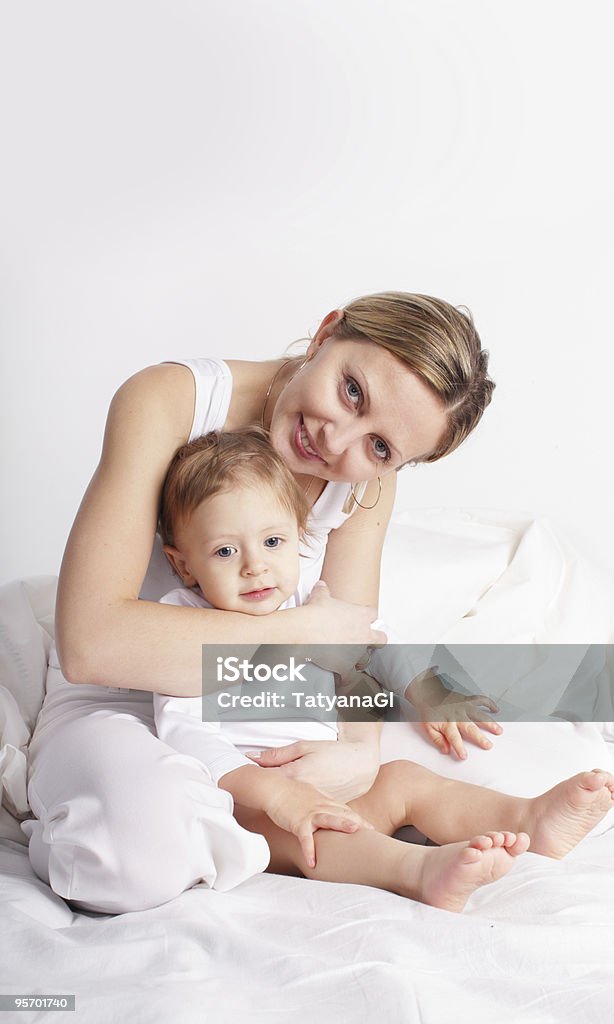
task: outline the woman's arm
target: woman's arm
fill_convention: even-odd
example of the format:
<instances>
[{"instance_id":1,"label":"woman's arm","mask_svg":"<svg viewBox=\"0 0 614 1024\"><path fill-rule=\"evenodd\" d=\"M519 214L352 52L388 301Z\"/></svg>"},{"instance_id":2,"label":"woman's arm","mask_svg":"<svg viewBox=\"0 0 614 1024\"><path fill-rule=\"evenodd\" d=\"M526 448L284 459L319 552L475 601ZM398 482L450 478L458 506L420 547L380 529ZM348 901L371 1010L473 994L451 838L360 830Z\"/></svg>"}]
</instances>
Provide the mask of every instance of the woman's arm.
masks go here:
<instances>
[{"instance_id":1,"label":"woman's arm","mask_svg":"<svg viewBox=\"0 0 614 1024\"><path fill-rule=\"evenodd\" d=\"M321 577L328 583L334 596L342 600L378 607L382 550L396 494L396 473L390 473L383 477L381 497L373 509L357 509L341 528L330 536ZM350 743L361 743L365 751L364 760L365 780L371 779L365 790L373 783L379 762L382 723L343 722L340 726L339 738ZM376 501L379 489L376 481L371 481L361 502L367 506Z\"/></svg>"},{"instance_id":2,"label":"woman's arm","mask_svg":"<svg viewBox=\"0 0 614 1024\"><path fill-rule=\"evenodd\" d=\"M350 642L370 642L370 611L335 602L335 631L324 601L262 617L205 609L182 608L137 600L150 558L155 533L160 492L166 471L174 452L189 436L194 406L194 382L189 368L173 364L164 364L141 371L122 385L110 405L101 460L83 500L70 535L61 568L57 606L57 647L63 671L69 681L134 688L182 696L195 696L201 692L201 645L205 642L250 644L255 648L261 643L304 643L317 634L325 642L334 642L336 630Z\"/></svg>"},{"instance_id":3,"label":"woman's arm","mask_svg":"<svg viewBox=\"0 0 614 1024\"><path fill-rule=\"evenodd\" d=\"M115 685L135 685L131 663L131 653L149 641L159 652L161 625L175 609L147 607L141 620L132 615L150 558L156 526L158 500L166 469L175 450L188 438L194 406L194 382L188 368L171 364L146 368L123 384L112 400L107 420L101 459L83 499L68 540L60 573L56 614L58 652L64 673L70 680Z\"/></svg>"},{"instance_id":4,"label":"woman's arm","mask_svg":"<svg viewBox=\"0 0 614 1024\"><path fill-rule=\"evenodd\" d=\"M341 600L374 607L378 607L382 549L396 494L396 473L392 472L382 477L381 497L373 509L358 508L344 524L329 535L321 578L326 581L334 598ZM361 501L368 506L377 500L379 490L377 482L371 480Z\"/></svg>"}]
</instances>

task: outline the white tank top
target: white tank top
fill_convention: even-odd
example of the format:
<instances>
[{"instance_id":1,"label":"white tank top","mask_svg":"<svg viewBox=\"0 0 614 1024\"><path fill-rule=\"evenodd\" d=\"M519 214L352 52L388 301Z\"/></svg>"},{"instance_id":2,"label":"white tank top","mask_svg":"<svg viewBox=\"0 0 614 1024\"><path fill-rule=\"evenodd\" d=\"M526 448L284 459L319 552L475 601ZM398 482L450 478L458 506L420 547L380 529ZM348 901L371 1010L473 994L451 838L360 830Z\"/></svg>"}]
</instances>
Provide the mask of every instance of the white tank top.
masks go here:
<instances>
[{"instance_id":1,"label":"white tank top","mask_svg":"<svg viewBox=\"0 0 614 1024\"><path fill-rule=\"evenodd\" d=\"M349 518L348 503L351 487L348 483L328 482L309 514L308 525L310 532L309 543L301 543L301 567L299 589L301 600L305 600L320 576L329 533L338 527ZM175 361L190 368L194 378L196 391L194 417L189 437L190 441L211 431L223 429L226 422L232 393L233 381L229 366L220 359L202 358ZM139 597L144 600L157 601L168 592L182 583L179 578L172 570L163 552L160 536L156 536L148 569Z\"/></svg>"}]
</instances>

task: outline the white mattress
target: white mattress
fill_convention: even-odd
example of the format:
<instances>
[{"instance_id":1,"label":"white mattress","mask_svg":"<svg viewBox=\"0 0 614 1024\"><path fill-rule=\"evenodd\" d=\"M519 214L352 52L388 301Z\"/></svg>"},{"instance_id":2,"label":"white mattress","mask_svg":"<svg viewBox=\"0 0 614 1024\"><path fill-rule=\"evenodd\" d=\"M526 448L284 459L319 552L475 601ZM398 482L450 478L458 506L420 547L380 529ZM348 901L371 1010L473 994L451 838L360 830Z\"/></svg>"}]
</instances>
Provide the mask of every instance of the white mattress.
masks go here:
<instances>
[{"instance_id":1,"label":"white mattress","mask_svg":"<svg viewBox=\"0 0 614 1024\"><path fill-rule=\"evenodd\" d=\"M53 580L11 585L0 592L0 698L0 769L5 797L0 820L0 993L76 993L77 1013L56 1013L52 1020L108 1022L296 1021L300 1023L385 1020L426 1024L483 1020L529 1024L610 1024L614 1005L614 814L561 863L526 853L504 879L473 894L463 915L453 915L369 888L262 875L223 895L199 886L158 909L114 917L74 913L33 874L12 810L23 814L20 763L40 703ZM613 587L569 552L546 524L467 513L405 516L393 527L384 567L383 614L414 643L442 639L477 642L489 635L506 642L606 642L611 639ZM386 727L385 759L404 755L448 774L527 796L542 791L564 776L586 768L614 766L612 728L564 723L508 723L491 752L473 750L463 764L442 757L408 725ZM411 608L407 598L409 580L421 598ZM19 1015L19 1021L42 1020L41 1011Z\"/></svg>"},{"instance_id":2,"label":"white mattress","mask_svg":"<svg viewBox=\"0 0 614 1024\"><path fill-rule=\"evenodd\" d=\"M32 873L25 848L6 840L0 844L0 879L2 990L8 992L76 993L78 1015L59 1015L93 1024L131 1020L147 1022L262 1021L326 1022L388 1020L417 1024L470 1023L489 1014L494 1021L610 1024L614 1002L614 830L612 826L603 834L587 839L562 863L526 853L503 880L474 894L463 915L454 915L369 888L262 875L223 895L199 886L158 909L114 917L76 915Z\"/></svg>"}]
</instances>

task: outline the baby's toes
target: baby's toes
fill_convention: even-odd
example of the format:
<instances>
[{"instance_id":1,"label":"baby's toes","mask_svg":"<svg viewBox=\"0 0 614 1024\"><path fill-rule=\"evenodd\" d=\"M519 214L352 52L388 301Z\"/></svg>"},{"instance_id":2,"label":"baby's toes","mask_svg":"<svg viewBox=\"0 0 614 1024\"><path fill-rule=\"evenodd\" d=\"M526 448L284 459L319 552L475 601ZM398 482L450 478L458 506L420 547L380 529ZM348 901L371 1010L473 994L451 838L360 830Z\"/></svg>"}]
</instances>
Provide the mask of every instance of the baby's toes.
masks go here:
<instances>
[{"instance_id":1,"label":"baby's toes","mask_svg":"<svg viewBox=\"0 0 614 1024\"><path fill-rule=\"evenodd\" d=\"M614 779L603 769L596 768L588 772L583 773L581 784L584 789L596 790L604 786L608 786Z\"/></svg>"},{"instance_id":2,"label":"baby's toes","mask_svg":"<svg viewBox=\"0 0 614 1024\"><path fill-rule=\"evenodd\" d=\"M512 843L506 845L507 852L513 856L517 856L527 851L530 845L530 838L528 834L520 831L518 834L513 833L509 833L513 838Z\"/></svg>"},{"instance_id":3,"label":"baby's toes","mask_svg":"<svg viewBox=\"0 0 614 1024\"><path fill-rule=\"evenodd\" d=\"M484 834L491 839L493 847L500 847L505 845L505 839L506 835L511 836L511 833L506 833L499 831L492 831Z\"/></svg>"},{"instance_id":4,"label":"baby's toes","mask_svg":"<svg viewBox=\"0 0 614 1024\"><path fill-rule=\"evenodd\" d=\"M494 845L491 833L486 833L481 835L473 837L469 842L469 848L479 850L485 850L490 849Z\"/></svg>"}]
</instances>

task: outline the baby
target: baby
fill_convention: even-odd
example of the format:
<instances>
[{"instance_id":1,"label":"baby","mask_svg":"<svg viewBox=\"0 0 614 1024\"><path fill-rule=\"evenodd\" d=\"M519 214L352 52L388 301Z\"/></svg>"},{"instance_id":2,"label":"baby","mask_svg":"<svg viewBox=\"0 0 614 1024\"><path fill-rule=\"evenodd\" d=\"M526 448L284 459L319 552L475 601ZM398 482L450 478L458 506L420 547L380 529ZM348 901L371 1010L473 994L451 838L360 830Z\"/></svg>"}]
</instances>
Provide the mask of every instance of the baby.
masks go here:
<instances>
[{"instance_id":1,"label":"baby","mask_svg":"<svg viewBox=\"0 0 614 1024\"><path fill-rule=\"evenodd\" d=\"M461 911L474 889L502 877L525 850L559 859L566 855L614 805L614 777L602 769L581 773L534 799L518 798L480 787L445 779L411 762L397 761L382 765L370 791L344 805L310 785L292 779L278 769L263 768L246 758L245 750L279 745L299 739L335 739L335 722L202 722L202 699L153 696L159 737L174 749L198 758L209 770L214 781L233 798L235 819L245 828L266 837L271 856L268 870L323 880L371 885L451 911ZM181 448L170 465L163 491L160 523L166 554L185 586L164 596L163 602L263 615L301 603L304 597L299 590L300 543L309 539L305 496L260 427L229 433L212 433ZM416 846L392 838L399 828L411 823L438 846Z\"/></svg>"}]
</instances>

